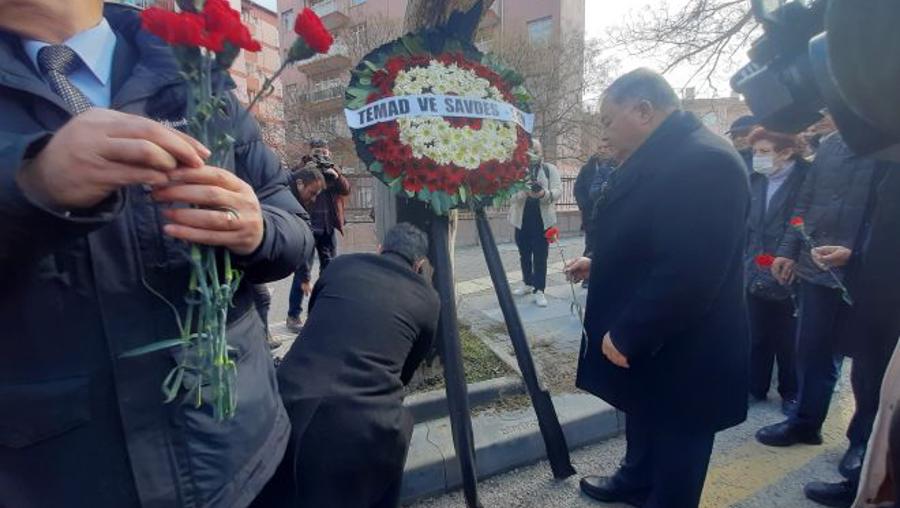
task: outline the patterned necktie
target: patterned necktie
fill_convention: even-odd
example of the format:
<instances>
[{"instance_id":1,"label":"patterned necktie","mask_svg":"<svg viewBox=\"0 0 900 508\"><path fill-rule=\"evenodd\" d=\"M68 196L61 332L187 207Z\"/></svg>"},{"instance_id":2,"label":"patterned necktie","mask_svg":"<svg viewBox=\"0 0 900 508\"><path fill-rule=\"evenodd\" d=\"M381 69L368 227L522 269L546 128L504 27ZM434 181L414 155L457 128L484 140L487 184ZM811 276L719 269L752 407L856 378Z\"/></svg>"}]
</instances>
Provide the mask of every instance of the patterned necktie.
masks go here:
<instances>
[{"instance_id":1,"label":"patterned necktie","mask_svg":"<svg viewBox=\"0 0 900 508\"><path fill-rule=\"evenodd\" d=\"M84 112L92 108L90 100L76 87L69 80L68 75L78 67L79 59L75 52L70 47L63 45L51 45L41 49L38 54L38 61L40 68L45 74L51 89L64 100L64 101L76 115Z\"/></svg>"}]
</instances>

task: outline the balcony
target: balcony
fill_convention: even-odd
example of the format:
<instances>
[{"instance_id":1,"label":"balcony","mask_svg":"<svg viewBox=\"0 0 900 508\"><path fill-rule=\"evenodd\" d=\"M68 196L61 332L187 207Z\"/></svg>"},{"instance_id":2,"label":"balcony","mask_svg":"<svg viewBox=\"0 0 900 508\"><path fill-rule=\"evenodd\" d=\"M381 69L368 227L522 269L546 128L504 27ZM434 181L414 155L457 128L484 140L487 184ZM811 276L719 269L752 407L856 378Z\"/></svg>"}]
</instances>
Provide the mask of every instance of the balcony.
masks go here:
<instances>
[{"instance_id":1,"label":"balcony","mask_svg":"<svg viewBox=\"0 0 900 508\"><path fill-rule=\"evenodd\" d=\"M304 107L311 110L318 111L332 110L335 106L339 106L343 103L345 87L341 86L334 86L329 88L319 90L311 91L303 95Z\"/></svg>"},{"instance_id":2,"label":"balcony","mask_svg":"<svg viewBox=\"0 0 900 508\"><path fill-rule=\"evenodd\" d=\"M308 75L314 75L326 73L333 73L349 69L354 63L350 57L349 50L343 42L336 41L332 46L329 52L323 55L318 55L308 60L299 63L297 67L298 70Z\"/></svg>"},{"instance_id":3,"label":"balcony","mask_svg":"<svg viewBox=\"0 0 900 508\"><path fill-rule=\"evenodd\" d=\"M312 8L321 19L325 25L329 30L333 30L341 28L345 26L349 23L350 19L348 12L349 8L347 0L323 0L312 5Z\"/></svg>"}]
</instances>

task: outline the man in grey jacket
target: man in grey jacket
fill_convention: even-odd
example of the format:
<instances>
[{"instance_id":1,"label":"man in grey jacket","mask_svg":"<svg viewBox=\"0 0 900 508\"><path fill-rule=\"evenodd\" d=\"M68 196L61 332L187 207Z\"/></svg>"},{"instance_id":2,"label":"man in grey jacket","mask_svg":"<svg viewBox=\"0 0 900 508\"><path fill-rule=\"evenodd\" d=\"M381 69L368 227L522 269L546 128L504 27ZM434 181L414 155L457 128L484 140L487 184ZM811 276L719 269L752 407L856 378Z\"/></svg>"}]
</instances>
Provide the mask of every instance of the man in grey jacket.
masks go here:
<instances>
[{"instance_id":1,"label":"man in grey jacket","mask_svg":"<svg viewBox=\"0 0 900 508\"><path fill-rule=\"evenodd\" d=\"M230 91L223 96L223 120L235 140L232 171L204 165L208 150L192 139L159 123L184 124L187 88L169 46L142 30L137 10L93 0L0 0L0 213L0 481L0 507L243 507L250 503L277 467L288 440L289 424L279 396L262 323L253 307L252 285L287 277L312 249L312 235L300 216L305 212L290 193L276 157L262 144L257 123L246 115ZM165 405L159 388L181 350L166 350L134 358L121 358L124 351L179 335L171 306L182 315L190 271L186 240L228 249L244 278L230 309L227 336L237 367L237 412L231 421L217 422L207 404L199 409L181 399Z\"/></svg>"}]
</instances>

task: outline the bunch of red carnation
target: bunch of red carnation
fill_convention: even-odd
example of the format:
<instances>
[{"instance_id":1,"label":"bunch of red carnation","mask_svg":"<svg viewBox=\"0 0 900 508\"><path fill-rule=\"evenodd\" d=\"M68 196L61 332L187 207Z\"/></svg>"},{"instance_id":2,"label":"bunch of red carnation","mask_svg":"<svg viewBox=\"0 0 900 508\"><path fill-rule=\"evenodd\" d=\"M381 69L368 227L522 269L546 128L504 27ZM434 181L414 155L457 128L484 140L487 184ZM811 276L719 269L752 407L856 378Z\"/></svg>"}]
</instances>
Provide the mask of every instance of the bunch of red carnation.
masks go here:
<instances>
[{"instance_id":1,"label":"bunch of red carnation","mask_svg":"<svg viewBox=\"0 0 900 508\"><path fill-rule=\"evenodd\" d=\"M174 12L156 7L152 7L142 11L141 16L143 28L171 45L193 47L202 47L217 53L223 52L228 44L235 48L243 49L252 52L259 52L262 48L261 44L253 38L248 27L242 23L240 13L232 8L226 0L206 0L201 12Z\"/></svg>"}]
</instances>

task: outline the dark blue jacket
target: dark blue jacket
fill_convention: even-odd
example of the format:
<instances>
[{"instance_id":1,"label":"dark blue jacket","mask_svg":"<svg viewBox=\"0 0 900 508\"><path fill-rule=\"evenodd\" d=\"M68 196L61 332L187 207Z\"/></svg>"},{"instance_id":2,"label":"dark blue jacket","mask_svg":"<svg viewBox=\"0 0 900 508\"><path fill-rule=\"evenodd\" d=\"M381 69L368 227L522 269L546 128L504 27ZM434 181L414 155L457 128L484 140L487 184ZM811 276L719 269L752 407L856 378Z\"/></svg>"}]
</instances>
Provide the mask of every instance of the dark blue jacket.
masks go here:
<instances>
[{"instance_id":1,"label":"dark blue jacket","mask_svg":"<svg viewBox=\"0 0 900 508\"><path fill-rule=\"evenodd\" d=\"M687 431L713 432L744 421L747 409L749 339L743 273L749 190L744 162L725 140L709 131L690 113L676 112L617 170L595 210L596 225L585 324L588 339L579 362L577 386L596 395L629 414L641 415ZM608 331L632 368L621 369L608 361L601 351L602 339Z\"/></svg>"},{"instance_id":2,"label":"dark blue jacket","mask_svg":"<svg viewBox=\"0 0 900 508\"><path fill-rule=\"evenodd\" d=\"M751 205L748 223L748 237L745 261L747 287L749 292L761 298L772 300L783 300L790 297L790 290L776 281L769 268L760 268L756 262L756 257L763 254L774 255L784 236L791 227L789 223L799 191L806 177L810 164L801 158L797 158L791 173L773 196L771 202L766 206L766 199L769 182L766 176L756 173L750 175L751 190Z\"/></svg>"},{"instance_id":3,"label":"dark blue jacket","mask_svg":"<svg viewBox=\"0 0 900 508\"><path fill-rule=\"evenodd\" d=\"M0 33L0 300L0 506L21 508L66 506L99 508L246 507L278 466L289 431L261 321L253 308L252 285L289 276L312 247L312 234L299 216L305 213L287 189L287 177L273 153L262 143L256 121L244 115L234 95L227 94L224 122L236 141L230 167L256 190L262 204L265 232L258 251L235 261L246 274L230 312L227 335L238 365L236 417L227 423L216 423L208 406L198 410L184 400L164 405L160 386L181 350L165 351L123 360L121 353L149 343L178 336L173 310L155 292L173 304L182 314L189 276L186 245L162 234L160 210L141 186L126 187L88 215L64 216L32 203L18 188L14 177L38 145L72 118L70 113L34 70L15 35ZM141 30L137 10L109 5L104 14L117 35L112 81L112 109L160 120L183 120L186 88L169 47Z\"/></svg>"},{"instance_id":4,"label":"dark blue jacket","mask_svg":"<svg viewBox=\"0 0 900 508\"><path fill-rule=\"evenodd\" d=\"M875 177L880 163L874 160L856 156L845 143L839 133L834 133L822 141L798 195L792 215L804 218L806 230L815 246L838 245L853 249L857 243L876 184ZM797 261L797 274L800 279L812 283L829 287L838 287L832 277L817 266L811 258L810 246L805 244L800 233L791 228L784 236L775 254ZM840 277L845 277L845 269L834 269Z\"/></svg>"}]
</instances>

